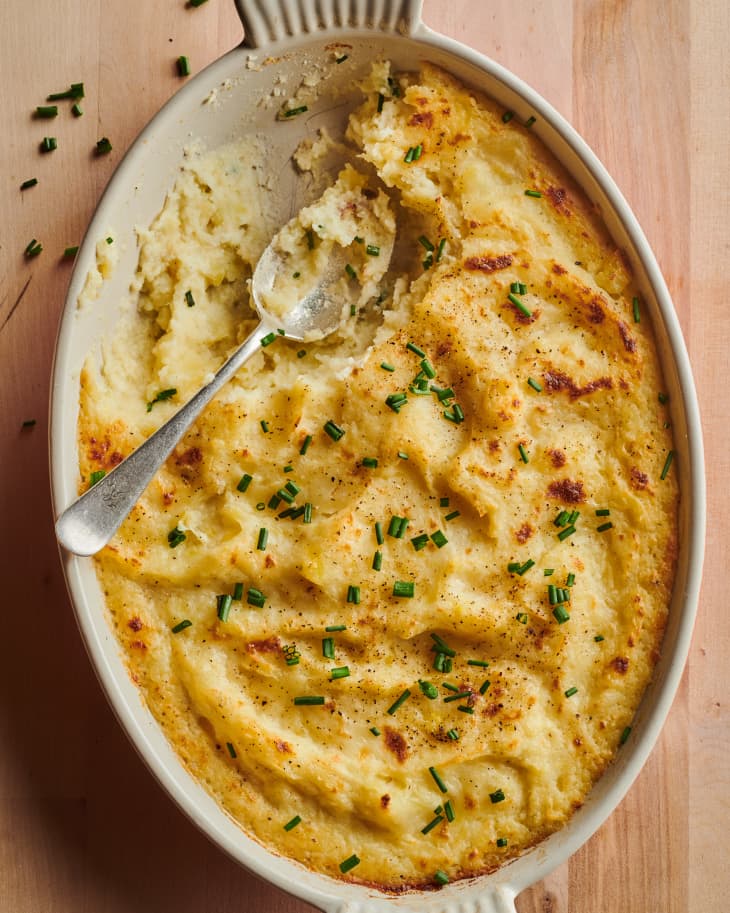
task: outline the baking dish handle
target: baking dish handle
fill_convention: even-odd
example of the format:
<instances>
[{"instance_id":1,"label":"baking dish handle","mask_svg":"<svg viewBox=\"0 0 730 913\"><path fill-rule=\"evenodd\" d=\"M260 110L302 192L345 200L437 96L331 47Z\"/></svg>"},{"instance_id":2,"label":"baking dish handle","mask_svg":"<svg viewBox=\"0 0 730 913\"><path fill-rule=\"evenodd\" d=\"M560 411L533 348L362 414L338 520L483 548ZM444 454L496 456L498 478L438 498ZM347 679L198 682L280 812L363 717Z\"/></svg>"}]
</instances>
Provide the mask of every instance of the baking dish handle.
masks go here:
<instances>
[{"instance_id":1,"label":"baking dish handle","mask_svg":"<svg viewBox=\"0 0 730 913\"><path fill-rule=\"evenodd\" d=\"M421 25L422 0L234 0L244 28L244 47L264 49L269 45L288 38L311 34L328 33L336 35L337 31L358 29L403 35L413 35Z\"/></svg>"},{"instance_id":2,"label":"baking dish handle","mask_svg":"<svg viewBox=\"0 0 730 913\"><path fill-rule=\"evenodd\" d=\"M515 903L516 892L512 887L503 884L473 894L469 891L452 893L447 889L435 896L431 896L420 902L416 901L412 907L404 898L395 905L391 899L370 898L350 901L337 901L325 907L326 913L397 913L517 913Z\"/></svg>"}]
</instances>

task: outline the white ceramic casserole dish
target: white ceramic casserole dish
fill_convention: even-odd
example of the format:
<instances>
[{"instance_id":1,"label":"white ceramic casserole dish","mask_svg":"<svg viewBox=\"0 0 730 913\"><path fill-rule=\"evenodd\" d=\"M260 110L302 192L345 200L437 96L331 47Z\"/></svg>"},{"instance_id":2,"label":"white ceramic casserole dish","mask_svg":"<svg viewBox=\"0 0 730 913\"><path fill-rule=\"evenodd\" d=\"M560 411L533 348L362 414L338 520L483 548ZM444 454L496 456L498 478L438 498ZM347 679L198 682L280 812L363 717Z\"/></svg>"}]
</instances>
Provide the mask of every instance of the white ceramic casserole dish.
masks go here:
<instances>
[{"instance_id":1,"label":"white ceramic casserole dish","mask_svg":"<svg viewBox=\"0 0 730 913\"><path fill-rule=\"evenodd\" d=\"M51 472L54 508L57 515L76 497L78 486L77 424L80 370L85 357L113 327L137 266L136 226L148 226L174 181L186 145L200 137L210 149L253 131L266 137L268 160L278 183L280 211L273 218L281 225L298 205L297 179L289 158L300 140L324 124L340 129L358 97L349 90L377 55L393 60L395 70L412 69L426 59L487 94L523 119L535 115L534 130L600 208L616 242L626 250L654 325L671 404L680 487L680 545L674 592L661 660L635 720L631 737L568 826L493 874L452 884L438 890L389 897L371 888L335 881L271 853L246 836L181 765L129 678L106 614L92 559L63 554L66 578L77 620L97 675L124 729L155 776L180 808L223 850L249 870L324 911L387 913L394 909L437 913L514 911L514 898L523 888L544 878L589 838L622 799L652 749L673 700L686 659L698 597L704 544L705 496L700 420L691 371L675 311L651 250L627 204L601 164L569 125L536 93L493 61L426 28L420 19L421 0L235 0L246 33L245 43L192 79L148 125L119 166L102 199L79 252L59 330L53 374L51 406ZM344 66L328 67L308 116L283 123L274 119L279 103L267 103L282 76L293 90L315 60L333 59L331 44L346 44ZM78 310L77 301L96 256L96 243L112 231L121 255L112 276L103 283L95 307Z\"/></svg>"}]
</instances>

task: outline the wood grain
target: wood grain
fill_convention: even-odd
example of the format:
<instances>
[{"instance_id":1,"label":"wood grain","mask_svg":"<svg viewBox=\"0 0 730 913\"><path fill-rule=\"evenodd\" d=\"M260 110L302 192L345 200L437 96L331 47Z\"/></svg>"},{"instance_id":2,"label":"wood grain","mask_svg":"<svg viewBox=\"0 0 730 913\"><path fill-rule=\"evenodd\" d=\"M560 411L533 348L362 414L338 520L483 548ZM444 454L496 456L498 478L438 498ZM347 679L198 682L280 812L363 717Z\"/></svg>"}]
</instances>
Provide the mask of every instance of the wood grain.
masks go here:
<instances>
[{"instance_id":1,"label":"wood grain","mask_svg":"<svg viewBox=\"0 0 730 913\"><path fill-rule=\"evenodd\" d=\"M46 448L48 387L56 328L70 270L59 258L64 248L78 242L109 176L140 129L179 86L174 59L186 53L195 72L240 42L242 31L231 0L211 0L196 11L180 0L168 2L92 0L2 0L0 82L4 87L4 136L0 151L0 537L5 587L0 644L0 913L187 913L248 910L302 913L310 908L246 874L207 842L160 791L121 733L94 679L68 605L52 531ZM546 0L538 5L502 0L425 0L424 18L431 26L493 57L531 84L576 126L606 165L639 218L669 283L694 365L705 429L710 509L706 574L695 638L685 678L659 743L626 800L593 839L564 866L518 898L519 913L703 913L720 909L730 893L725 824L730 818L729 614L725 606L725 572L730 531L730 436L723 382L727 374L730 316L721 281L728 248L730 149L730 65L722 43L730 32L730 7L721 0ZM86 89L83 118L73 119L65 108L55 121L37 121L29 115L46 94L83 79ZM115 146L109 157L93 156L95 141L106 134ZM44 244L41 256L26 262L22 251L33 236ZM42 156L37 145L45 134L58 136L58 150ZM37 176L39 185L21 193L19 184ZM34 418L37 425L21 430L22 421Z\"/></svg>"}]
</instances>

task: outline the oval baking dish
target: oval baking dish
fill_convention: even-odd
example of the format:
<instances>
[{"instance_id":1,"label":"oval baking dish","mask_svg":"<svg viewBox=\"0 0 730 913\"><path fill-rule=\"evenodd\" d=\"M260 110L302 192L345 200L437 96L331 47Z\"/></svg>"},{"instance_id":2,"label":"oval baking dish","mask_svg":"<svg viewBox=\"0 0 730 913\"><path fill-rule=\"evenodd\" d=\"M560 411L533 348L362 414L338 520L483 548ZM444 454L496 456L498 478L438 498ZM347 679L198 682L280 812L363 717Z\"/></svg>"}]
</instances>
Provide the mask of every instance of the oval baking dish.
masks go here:
<instances>
[{"instance_id":1,"label":"oval baking dish","mask_svg":"<svg viewBox=\"0 0 730 913\"><path fill-rule=\"evenodd\" d=\"M221 849L254 873L325 911L483 911L514 911L514 898L525 887L544 878L589 838L619 803L651 751L673 700L686 659L698 597L704 544L705 498L701 431L693 379L675 311L651 250L627 204L601 164L569 125L536 93L493 61L424 27L419 0L235 0L246 34L244 43L191 80L148 125L118 167L102 199L79 252L60 327L54 365L51 410L51 470L54 508L57 515L75 498L78 488L77 426L80 369L84 359L116 323L137 264L136 226L149 224L162 205L191 138L202 138L210 149L252 132L266 135L268 160L278 185L278 224L282 224L298 206L297 178L290 157L301 140L321 127L342 125L358 99L352 87L377 56L390 59L397 70L415 69L425 59L488 95L524 121L534 116L533 130L597 205L617 244L626 252L655 328L662 366L670 395L681 496L679 521L680 541L673 597L660 661L639 710L628 743L566 827L495 873L450 884L440 890L389 896L370 887L335 881L272 853L245 835L183 767L131 682L103 609L103 598L91 559L63 554L65 573L77 620L97 675L125 731L155 776L177 804ZM276 96L283 77L294 86L333 45L342 46L348 69L324 75L309 116L274 125L275 109L261 101ZM121 254L112 274L99 286L99 307L80 309L76 305L90 271L96 268L96 243L112 231Z\"/></svg>"}]
</instances>

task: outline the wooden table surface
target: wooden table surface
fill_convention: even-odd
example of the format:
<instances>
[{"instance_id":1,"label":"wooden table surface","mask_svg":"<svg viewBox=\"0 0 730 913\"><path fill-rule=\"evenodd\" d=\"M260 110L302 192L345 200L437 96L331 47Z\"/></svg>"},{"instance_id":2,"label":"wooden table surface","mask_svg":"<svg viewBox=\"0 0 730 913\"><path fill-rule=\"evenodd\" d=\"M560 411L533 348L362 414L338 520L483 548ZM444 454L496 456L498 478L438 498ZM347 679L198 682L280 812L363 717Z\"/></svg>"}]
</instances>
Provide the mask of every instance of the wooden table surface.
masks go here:
<instances>
[{"instance_id":1,"label":"wooden table surface","mask_svg":"<svg viewBox=\"0 0 730 913\"><path fill-rule=\"evenodd\" d=\"M235 913L254 910L302 913L311 908L254 879L216 850L173 806L135 755L103 699L74 623L54 542L47 470L47 405L54 339L71 267L59 258L66 246L78 243L105 183L136 134L180 84L173 62L185 53L195 72L241 41L242 31L231 0L211 0L195 10L180 0L2 0L0 7L0 84L4 88L0 153L0 543L5 590L0 627L0 913ZM730 158L730 68L725 46L730 27L728 0L451 0L425 0L425 22L495 58L535 87L577 128L610 170L648 235L675 301L694 368L704 421L709 487L709 523L704 585L688 668L661 739L627 798L594 838L565 865L518 899L519 913L713 913L730 897L728 822L730 818L730 619L725 582L730 526L730 426L724 389L730 339L730 311L722 277L727 264ZM47 92L85 82L84 117L41 122L30 117ZM58 137L58 150L43 156L37 145L46 132ZM111 155L96 159L91 152L100 136L111 138ZM32 237L42 242L42 254L27 261L22 252ZM21 192L18 185L33 176L39 185Z\"/></svg>"}]
</instances>

